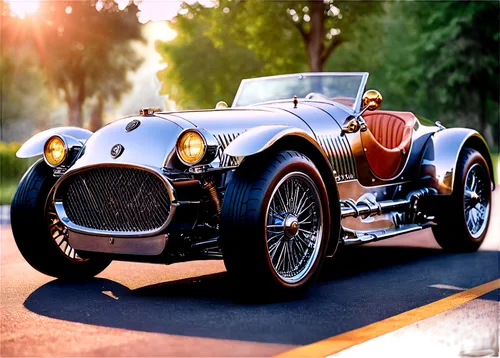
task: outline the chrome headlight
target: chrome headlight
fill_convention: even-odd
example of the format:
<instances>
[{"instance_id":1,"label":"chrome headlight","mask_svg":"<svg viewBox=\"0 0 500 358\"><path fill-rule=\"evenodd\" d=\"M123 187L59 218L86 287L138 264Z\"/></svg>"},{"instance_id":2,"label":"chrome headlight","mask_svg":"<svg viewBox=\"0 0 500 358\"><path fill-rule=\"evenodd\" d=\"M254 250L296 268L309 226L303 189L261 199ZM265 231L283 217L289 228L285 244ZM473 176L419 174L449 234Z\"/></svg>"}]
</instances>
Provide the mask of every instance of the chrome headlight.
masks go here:
<instances>
[{"instance_id":1,"label":"chrome headlight","mask_svg":"<svg viewBox=\"0 0 500 358\"><path fill-rule=\"evenodd\" d=\"M66 158L68 153L68 149L67 144L62 137L58 136L51 136L46 142L44 146L43 155L46 163L51 167L55 167L63 163Z\"/></svg>"},{"instance_id":2,"label":"chrome headlight","mask_svg":"<svg viewBox=\"0 0 500 358\"><path fill-rule=\"evenodd\" d=\"M177 140L176 151L179 159L184 165L191 166L198 164L207 164L214 160L218 151L218 144L214 137L208 131L201 129L187 129L180 134Z\"/></svg>"}]
</instances>

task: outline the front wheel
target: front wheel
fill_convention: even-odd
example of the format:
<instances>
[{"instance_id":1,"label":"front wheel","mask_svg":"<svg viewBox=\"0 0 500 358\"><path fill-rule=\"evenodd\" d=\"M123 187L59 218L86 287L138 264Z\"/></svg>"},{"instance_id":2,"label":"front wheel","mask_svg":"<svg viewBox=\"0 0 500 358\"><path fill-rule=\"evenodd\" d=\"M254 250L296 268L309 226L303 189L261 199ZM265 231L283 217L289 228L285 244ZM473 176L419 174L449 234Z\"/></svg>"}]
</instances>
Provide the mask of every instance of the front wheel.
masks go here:
<instances>
[{"instance_id":1,"label":"front wheel","mask_svg":"<svg viewBox=\"0 0 500 358\"><path fill-rule=\"evenodd\" d=\"M67 279L78 279L91 278L105 269L111 261L103 259L86 258L80 257L76 251L69 245L67 228L59 219L55 211L54 204L52 199L53 187L56 181L52 174L52 169L46 165L44 161L39 161L30 168L19 184L11 206L11 225L15 241L22 255L31 266L37 270L50 276Z\"/></svg>"},{"instance_id":2,"label":"front wheel","mask_svg":"<svg viewBox=\"0 0 500 358\"><path fill-rule=\"evenodd\" d=\"M295 151L282 151L278 153L265 153L242 164L235 174L225 194L221 218L220 242L226 268L236 282L254 294L283 293L301 292L311 284L318 273L324 258L330 232L330 214L327 191L318 171L310 159Z\"/></svg>"},{"instance_id":3,"label":"front wheel","mask_svg":"<svg viewBox=\"0 0 500 358\"><path fill-rule=\"evenodd\" d=\"M476 251L484 241L489 223L491 208L491 179L488 166L482 155L476 150L466 148L461 151L455 175L455 180L453 193L447 200L437 216L438 225L432 228L434 235L439 245L448 251Z\"/></svg>"}]
</instances>

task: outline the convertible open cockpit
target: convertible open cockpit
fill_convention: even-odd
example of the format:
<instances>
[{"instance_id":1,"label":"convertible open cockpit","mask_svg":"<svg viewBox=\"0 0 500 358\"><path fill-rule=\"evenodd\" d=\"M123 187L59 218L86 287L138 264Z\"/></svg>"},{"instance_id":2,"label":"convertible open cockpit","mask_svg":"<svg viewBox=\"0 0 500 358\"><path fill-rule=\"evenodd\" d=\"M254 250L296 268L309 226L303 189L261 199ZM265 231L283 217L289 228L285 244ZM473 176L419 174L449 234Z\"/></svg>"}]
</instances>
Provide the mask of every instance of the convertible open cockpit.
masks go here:
<instances>
[{"instance_id":1,"label":"convertible open cockpit","mask_svg":"<svg viewBox=\"0 0 500 358\"><path fill-rule=\"evenodd\" d=\"M416 119L413 113L409 112L381 111L366 112L363 116L367 126L367 131L361 132L361 138L366 157L371 169L375 175L382 179L390 179L399 174L402 170L409 154L412 141L413 128L415 124Z\"/></svg>"},{"instance_id":2,"label":"convertible open cockpit","mask_svg":"<svg viewBox=\"0 0 500 358\"><path fill-rule=\"evenodd\" d=\"M365 90L369 73L332 73L293 74L243 80L231 106L220 100L215 109L167 112L145 109L138 115L119 119L94 132L72 127L55 128L35 135L22 146L16 155L23 158L44 156L29 169L20 183L11 206L11 223L16 242L22 254L33 267L45 274L66 279L87 278L98 274L113 260L170 264L192 260L223 259L228 272L241 289L250 290L251 294L290 293L306 290L318 275L324 258L343 253L338 247L372 242L431 227L437 241L443 248L456 251L475 251L485 238L491 211L491 191L494 187L493 168L487 144L478 132L464 128L450 128L416 117L413 113L381 110L382 96L377 90Z\"/></svg>"}]
</instances>

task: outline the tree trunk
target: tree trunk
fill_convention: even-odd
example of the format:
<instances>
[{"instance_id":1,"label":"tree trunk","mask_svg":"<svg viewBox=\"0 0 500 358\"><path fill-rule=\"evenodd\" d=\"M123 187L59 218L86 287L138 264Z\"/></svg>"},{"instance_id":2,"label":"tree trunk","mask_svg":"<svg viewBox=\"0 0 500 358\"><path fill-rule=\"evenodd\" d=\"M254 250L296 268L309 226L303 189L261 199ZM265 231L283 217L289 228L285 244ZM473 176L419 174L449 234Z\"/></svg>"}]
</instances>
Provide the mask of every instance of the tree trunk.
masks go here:
<instances>
[{"instance_id":1,"label":"tree trunk","mask_svg":"<svg viewBox=\"0 0 500 358\"><path fill-rule=\"evenodd\" d=\"M324 25L325 18L324 17L324 4L323 0L314 0L311 2L310 23L310 30L306 45L308 54L309 67L312 72L323 72L323 62L322 55L324 48L324 38L325 34Z\"/></svg>"},{"instance_id":2,"label":"tree trunk","mask_svg":"<svg viewBox=\"0 0 500 358\"><path fill-rule=\"evenodd\" d=\"M78 98L73 98L68 101L68 125L71 126L82 127L83 125L82 110L82 104L79 100Z\"/></svg>"},{"instance_id":3,"label":"tree trunk","mask_svg":"<svg viewBox=\"0 0 500 358\"><path fill-rule=\"evenodd\" d=\"M93 131L94 132L101 128L103 123L103 109L104 105L103 100L101 96L98 96L98 101L94 108L93 109L91 114L89 126L89 130Z\"/></svg>"}]
</instances>

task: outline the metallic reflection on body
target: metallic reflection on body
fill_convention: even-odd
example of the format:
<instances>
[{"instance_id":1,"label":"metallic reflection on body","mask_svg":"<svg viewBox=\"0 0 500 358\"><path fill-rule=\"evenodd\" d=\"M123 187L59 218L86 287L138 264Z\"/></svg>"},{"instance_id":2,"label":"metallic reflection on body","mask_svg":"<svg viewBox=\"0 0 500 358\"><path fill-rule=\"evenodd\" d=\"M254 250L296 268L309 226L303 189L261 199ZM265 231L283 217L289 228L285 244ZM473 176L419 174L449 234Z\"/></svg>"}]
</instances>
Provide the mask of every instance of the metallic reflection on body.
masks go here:
<instances>
[{"instance_id":1,"label":"metallic reflection on body","mask_svg":"<svg viewBox=\"0 0 500 358\"><path fill-rule=\"evenodd\" d=\"M312 92L296 101L289 98L230 108L220 102L214 110L159 112L155 109L144 109L141 116L133 116L114 121L94 133L82 129L67 127L45 131L28 140L17 153L21 157L41 156L46 141L53 136L60 136L66 144L68 153L73 147L72 160L67 166L58 166L54 172L58 179L51 198L61 225L54 223L59 232L69 231L69 246L83 251L130 255L158 256L166 254L165 262L174 262L205 258L222 258L218 242L220 217L226 189L242 163L249 158L283 149L294 150L310 158L320 172L329 192L331 211L337 212L341 223L341 241L348 245L378 240L421 229L435 224L433 216L424 212L425 202L433 198L452 194L455 189L454 175L461 149L467 146L480 152L486 160L491 172L492 164L486 142L475 130L460 128L447 130L441 125L426 125L417 117L410 132L411 142L395 175L387 178L377 176L367 157L368 145L362 141L362 133L370 131L370 122L363 119L365 111L379 109L383 97L376 91L364 92L368 73L357 73L360 85L356 95L331 98ZM321 235L322 212L312 183L297 173L282 180L274 192L266 215L268 247L275 271L283 280L293 282L306 275L319 247L318 239ZM471 233L480 235L487 220L480 191L476 191L478 181L472 179L466 189L466 203ZM304 198L315 210L302 213L296 210L302 205L290 199L292 207L280 206L277 198L290 192L281 191L280 184L291 186L291 192L299 190L309 193ZM294 247L295 265L285 267L280 260L289 244ZM153 226L143 226L132 218L134 213L148 223L147 215L159 215ZM325 73L291 75L295 79L333 75ZM111 169L114 175L99 177L99 171ZM81 178L73 191L69 191L68 185L77 178ZM100 177L102 192L90 182ZM180 140L186 132L194 136L188 141ZM148 174L136 180L131 172ZM84 221L95 219L103 214L102 223ZM70 193L79 202L68 203ZM151 195L164 196L163 201ZM93 217L82 215L93 211ZM481 186L494 185L483 181ZM234 103L241 94L241 86Z\"/></svg>"}]
</instances>

